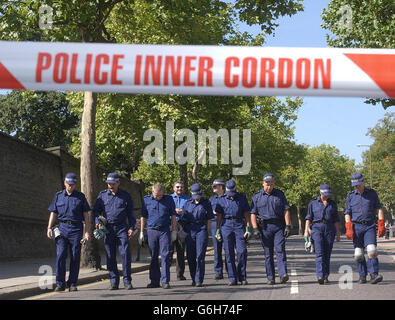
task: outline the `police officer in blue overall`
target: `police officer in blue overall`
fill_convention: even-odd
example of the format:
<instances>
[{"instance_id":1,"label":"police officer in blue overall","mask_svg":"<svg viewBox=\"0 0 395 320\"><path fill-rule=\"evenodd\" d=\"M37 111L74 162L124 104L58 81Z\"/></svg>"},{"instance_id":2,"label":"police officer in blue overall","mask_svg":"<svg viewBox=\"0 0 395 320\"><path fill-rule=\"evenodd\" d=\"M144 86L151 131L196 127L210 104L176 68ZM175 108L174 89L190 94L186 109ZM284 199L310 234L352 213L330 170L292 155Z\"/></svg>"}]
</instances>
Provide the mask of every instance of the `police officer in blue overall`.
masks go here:
<instances>
[{"instance_id":1,"label":"police officer in blue overall","mask_svg":"<svg viewBox=\"0 0 395 320\"><path fill-rule=\"evenodd\" d=\"M308 211L306 217L305 231L304 235L307 239L309 235L309 228L312 223L312 237L314 240L316 259L316 275L320 285L329 283L328 277L330 273L330 258L335 238L336 236L336 241L340 241L339 220L337 206L336 202L329 198L332 194L329 184L322 184L320 187L320 196L310 202L308 206Z\"/></svg>"},{"instance_id":2,"label":"police officer in blue overall","mask_svg":"<svg viewBox=\"0 0 395 320\"><path fill-rule=\"evenodd\" d=\"M56 286L55 291L64 291L67 285L70 291L76 291L80 265L81 247L81 243L83 232L83 221L85 221L86 228L84 237L89 241L90 239L90 208L84 194L75 190L77 181L77 176L73 173L67 173L64 182L65 189L57 193L49 207L50 215L47 232L47 236L52 239L54 236L52 228L54 225L56 218L59 222L59 227L60 235L55 238L57 255L56 260ZM71 253L70 262L69 277L67 283L65 282L66 268L66 262L68 251Z\"/></svg>"},{"instance_id":3,"label":"police officer in blue overall","mask_svg":"<svg viewBox=\"0 0 395 320\"><path fill-rule=\"evenodd\" d=\"M247 285L246 267L247 263L247 245L246 241L250 238L251 234L250 227L250 210L247 199L245 195L236 191L236 184L234 180L228 180L226 183L226 196L218 199L215 210L218 215L218 225L221 225L221 221L222 219L221 233L222 235L226 261L228 268L228 273L229 285L232 286L237 285L239 281L243 285ZM237 259L238 263L236 268L235 257L235 248L237 253Z\"/></svg>"},{"instance_id":4,"label":"police officer in blue overall","mask_svg":"<svg viewBox=\"0 0 395 320\"><path fill-rule=\"evenodd\" d=\"M186 280L184 275L185 267L185 252L186 246L184 241L178 237L176 241L171 244L170 256L171 262L173 256L174 250L174 246L176 250L176 272L178 280ZM173 186L174 193L171 195L174 201L176 208L176 212L177 214L176 218L178 225L178 229L183 228L183 224L180 220L180 217L183 211L183 208L185 204L190 197L184 194L184 185L182 181L176 181Z\"/></svg>"},{"instance_id":5,"label":"police officer in blue overall","mask_svg":"<svg viewBox=\"0 0 395 320\"><path fill-rule=\"evenodd\" d=\"M370 275L370 283L375 284L382 281L383 277L379 272L379 262L377 257L376 218L376 213L378 210L378 236L381 237L385 235L384 216L377 193L372 189L365 188L365 181L361 173L353 173L351 177L351 181L354 191L350 192L346 199L345 219L346 223L346 237L354 242L354 257L357 263L358 271L360 276L359 283L366 283L367 271ZM365 246L368 254L368 262L366 263L364 252Z\"/></svg>"},{"instance_id":6,"label":"police officer in blue overall","mask_svg":"<svg viewBox=\"0 0 395 320\"><path fill-rule=\"evenodd\" d=\"M103 216L107 221L105 225L109 232L104 237L104 244L106 252L107 263L107 267L110 277L110 290L118 290L120 279L119 271L117 267L116 252L117 246L122 260L123 281L125 289L129 290L133 288L131 282L131 255L129 239L132 237L136 222L133 211L133 202L129 193L119 187L120 183L119 175L115 172L108 174L106 181L108 188L100 193L95 203L93 210L95 218L96 228L99 229L102 223L99 219L99 216Z\"/></svg>"},{"instance_id":7,"label":"police officer in blue overall","mask_svg":"<svg viewBox=\"0 0 395 320\"><path fill-rule=\"evenodd\" d=\"M148 245L150 250L151 258L149 277L151 281L146 288L153 288L160 287L160 282L163 289L170 289L170 244L177 239L177 226L175 206L173 199L170 195L164 195L164 187L160 184L154 184L152 188L152 194L148 196L144 197L142 204L139 243L144 242L144 228L147 223L147 229ZM161 256L161 271L159 264L159 253Z\"/></svg>"},{"instance_id":8,"label":"police officer in blue overall","mask_svg":"<svg viewBox=\"0 0 395 320\"><path fill-rule=\"evenodd\" d=\"M289 236L291 231L289 206L285 196L281 190L274 188L275 184L273 173L265 173L262 184L264 188L253 195L252 199L251 218L252 225L254 229L253 234L255 238L262 238L262 243L264 250L266 270L269 285L275 285L274 251L276 252L278 271L280 278L280 283L286 283L289 278L287 271L287 265L285 245L285 239Z\"/></svg>"},{"instance_id":9,"label":"police officer in blue overall","mask_svg":"<svg viewBox=\"0 0 395 320\"><path fill-rule=\"evenodd\" d=\"M192 199L189 199L186 203L182 215L182 220L184 224L184 230L187 234L186 240L188 264L192 281L192 286L202 287L205 273L205 259L208 242L208 231L210 227L210 221L214 216L212 207L210 201L202 197L202 190L200 184L196 183L191 186Z\"/></svg>"},{"instance_id":10,"label":"police officer in blue overall","mask_svg":"<svg viewBox=\"0 0 395 320\"><path fill-rule=\"evenodd\" d=\"M216 194L209 199L213 209L214 217L211 224L211 231L212 239L214 250L214 264L215 280L223 279L223 259L222 257L223 241L218 241L216 238L217 231L219 227L215 222L217 219L217 214L215 210L218 199L225 196L225 181L221 179L215 179L212 184L213 192ZM225 267L227 271L227 265L225 262Z\"/></svg>"}]
</instances>

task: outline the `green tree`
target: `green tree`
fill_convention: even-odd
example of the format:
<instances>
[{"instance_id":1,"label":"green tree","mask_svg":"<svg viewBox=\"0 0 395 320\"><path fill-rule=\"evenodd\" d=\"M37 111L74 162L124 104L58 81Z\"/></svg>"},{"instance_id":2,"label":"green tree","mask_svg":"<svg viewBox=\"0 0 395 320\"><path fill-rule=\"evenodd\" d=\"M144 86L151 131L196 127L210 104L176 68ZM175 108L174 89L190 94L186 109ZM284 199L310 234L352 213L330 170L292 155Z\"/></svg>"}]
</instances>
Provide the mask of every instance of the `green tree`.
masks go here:
<instances>
[{"instance_id":1,"label":"green tree","mask_svg":"<svg viewBox=\"0 0 395 320\"><path fill-rule=\"evenodd\" d=\"M282 173L283 178L282 185L285 189L287 199L290 205L297 207L297 212L299 224L299 234L303 234L304 228L304 216L302 213L302 208L306 208L311 200L318 196L320 185L326 183L330 185L335 199L340 207L344 208L346 195L350 189L350 176L354 168L354 161L349 159L345 156L341 155L338 149L332 146L324 145L305 149L305 154L297 167L290 166L285 169Z\"/></svg>"},{"instance_id":2,"label":"green tree","mask_svg":"<svg viewBox=\"0 0 395 320\"><path fill-rule=\"evenodd\" d=\"M64 93L54 92L50 92L12 91L10 94L0 96L0 130L6 133L10 134L19 139L42 148L46 148L54 146L62 146L68 151L72 143L72 134L79 129L79 118L69 110L69 103Z\"/></svg>"},{"instance_id":3,"label":"green tree","mask_svg":"<svg viewBox=\"0 0 395 320\"><path fill-rule=\"evenodd\" d=\"M377 192L383 206L386 210L387 214L391 213L394 214L395 206L395 112L386 113L384 118L379 120L375 127L369 129L367 134L375 140L371 146L372 168L372 173L373 177L370 177L370 166L369 151L365 151L363 154L363 167L362 171L367 181L373 181L373 187Z\"/></svg>"},{"instance_id":4,"label":"green tree","mask_svg":"<svg viewBox=\"0 0 395 320\"><path fill-rule=\"evenodd\" d=\"M376 48L386 48L391 49L395 47L395 2L392 0L373 0L369 1L359 0L331 0L328 5L328 8L323 10L322 16L323 20L322 26L330 31L333 35L327 35L327 42L330 47ZM374 105L380 101L384 109L389 107L395 105L395 99L370 99L365 101Z\"/></svg>"},{"instance_id":5,"label":"green tree","mask_svg":"<svg viewBox=\"0 0 395 320\"><path fill-rule=\"evenodd\" d=\"M251 152L252 166L248 175L233 176L233 168L242 166L231 164L222 164L220 160L221 144L219 138L217 143L218 157L218 162L214 164L207 163L199 166L196 178L192 176L196 163L188 164L188 177L193 181L197 179L202 185L206 196L211 195L212 191L210 186L213 180L220 177L227 179L234 178L238 185L239 190L243 190L249 197L261 188L261 183L264 173L268 171L276 173L284 166L294 164L298 147L292 142L293 134L293 122L296 118L295 112L302 103L301 99L286 99L283 103L273 97L269 98L252 98L249 102L251 106L245 103L246 99L239 97L240 101L230 97L226 99L222 97L217 97L219 103L212 97L200 97L204 99L210 99L216 107L211 109L197 108L182 109L179 118L174 114L171 118L175 120L175 131L184 128L191 129L197 137L198 129L213 129L217 131L224 128L230 137L230 129L239 129L240 140L244 139L242 129L251 129ZM141 161L137 170L132 176L137 179L141 179L147 184L147 193L151 184L157 181L164 182L168 192L172 191L172 183L180 177L178 165L168 165L164 162L157 165L148 165L145 161ZM165 129L163 125L163 120L151 113L150 121L153 123L147 123L147 129L153 127L159 129L165 138ZM187 122L190 126L184 127L183 118L195 119L195 123ZM197 143L196 142L195 155L195 161L198 157ZM244 149L240 146L240 155L244 155ZM164 115L164 109L156 114L158 114ZM207 111L199 116L200 110ZM230 149L224 151L230 156ZM175 144L175 149L181 143ZM166 153L166 146L163 151ZM208 150L205 151L208 157Z\"/></svg>"}]
</instances>

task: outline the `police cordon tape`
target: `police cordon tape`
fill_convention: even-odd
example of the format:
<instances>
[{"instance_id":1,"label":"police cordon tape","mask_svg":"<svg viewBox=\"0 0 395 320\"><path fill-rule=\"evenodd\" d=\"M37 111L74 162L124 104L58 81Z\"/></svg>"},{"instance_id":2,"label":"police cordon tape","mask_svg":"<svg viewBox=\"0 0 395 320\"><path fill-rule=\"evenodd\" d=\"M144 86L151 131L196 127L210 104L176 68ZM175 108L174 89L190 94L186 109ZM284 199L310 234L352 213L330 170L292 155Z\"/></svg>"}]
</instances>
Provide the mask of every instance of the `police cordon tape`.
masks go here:
<instances>
[{"instance_id":1,"label":"police cordon tape","mask_svg":"<svg viewBox=\"0 0 395 320\"><path fill-rule=\"evenodd\" d=\"M383 98L395 98L395 49L359 49L268 47L204 46L112 44L84 43L15 42L0 41L0 88L12 89L52 91L59 90L76 91L111 92L141 94L231 95L260 96L345 96Z\"/></svg>"}]
</instances>

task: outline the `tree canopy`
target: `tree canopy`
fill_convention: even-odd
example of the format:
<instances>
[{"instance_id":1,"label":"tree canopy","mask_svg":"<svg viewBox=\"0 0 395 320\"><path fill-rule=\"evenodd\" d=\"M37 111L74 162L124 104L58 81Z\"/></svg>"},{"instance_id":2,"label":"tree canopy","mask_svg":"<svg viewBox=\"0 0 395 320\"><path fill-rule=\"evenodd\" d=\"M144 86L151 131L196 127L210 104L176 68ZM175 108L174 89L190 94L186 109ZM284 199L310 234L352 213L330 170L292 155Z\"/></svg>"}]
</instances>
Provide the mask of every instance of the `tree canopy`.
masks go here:
<instances>
[{"instance_id":1,"label":"tree canopy","mask_svg":"<svg viewBox=\"0 0 395 320\"><path fill-rule=\"evenodd\" d=\"M392 0L373 0L369 1L357 0L331 0L328 5L328 8L323 10L322 16L323 22L322 26L332 33L327 35L327 42L330 47L356 48L386 48L391 49L395 48L395 2ZM374 105L380 102L384 109L395 105L395 99L370 99L365 101Z\"/></svg>"},{"instance_id":2,"label":"tree canopy","mask_svg":"<svg viewBox=\"0 0 395 320\"><path fill-rule=\"evenodd\" d=\"M362 171L365 178L369 182L373 180L373 187L377 192L383 206L387 212L394 212L395 208L395 115L394 111L389 113L386 113L384 118L379 120L375 127L369 129L367 133L370 136L375 140L370 147L372 162L372 178L370 175L370 162L369 149L363 153L363 167ZM368 187L371 187L368 182Z\"/></svg>"},{"instance_id":3,"label":"tree canopy","mask_svg":"<svg viewBox=\"0 0 395 320\"><path fill-rule=\"evenodd\" d=\"M71 147L72 141L72 136L78 132L79 122L78 117L69 110L69 102L66 98L66 94L57 92L34 92L12 91L10 94L0 96L0 130L26 142L33 144L39 147L46 148L52 146L63 146L67 151Z\"/></svg>"}]
</instances>

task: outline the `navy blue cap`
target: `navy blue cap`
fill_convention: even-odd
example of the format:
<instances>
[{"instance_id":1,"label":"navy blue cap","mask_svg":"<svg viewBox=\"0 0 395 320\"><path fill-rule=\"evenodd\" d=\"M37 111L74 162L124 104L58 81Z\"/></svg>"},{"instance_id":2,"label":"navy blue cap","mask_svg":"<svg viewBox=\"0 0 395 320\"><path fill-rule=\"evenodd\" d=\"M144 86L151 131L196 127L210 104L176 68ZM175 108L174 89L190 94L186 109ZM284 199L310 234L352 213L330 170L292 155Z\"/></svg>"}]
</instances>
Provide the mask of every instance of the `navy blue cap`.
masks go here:
<instances>
[{"instance_id":1,"label":"navy blue cap","mask_svg":"<svg viewBox=\"0 0 395 320\"><path fill-rule=\"evenodd\" d=\"M197 183L196 183L191 186L191 191L192 199L194 199L192 200L199 199L202 197L202 192L201 185Z\"/></svg>"},{"instance_id":2,"label":"navy blue cap","mask_svg":"<svg viewBox=\"0 0 395 320\"><path fill-rule=\"evenodd\" d=\"M236 182L233 180L228 180L226 183L226 194L229 196L235 196L237 192L236 191Z\"/></svg>"},{"instance_id":3,"label":"navy blue cap","mask_svg":"<svg viewBox=\"0 0 395 320\"><path fill-rule=\"evenodd\" d=\"M212 188L213 187L217 185L221 185L225 186L225 181L221 179L215 179L212 184Z\"/></svg>"},{"instance_id":4,"label":"navy blue cap","mask_svg":"<svg viewBox=\"0 0 395 320\"><path fill-rule=\"evenodd\" d=\"M274 175L271 173L265 173L263 179L263 181L267 182L274 181Z\"/></svg>"},{"instance_id":5,"label":"navy blue cap","mask_svg":"<svg viewBox=\"0 0 395 320\"><path fill-rule=\"evenodd\" d=\"M362 174L358 172L357 173L353 173L351 177L351 180L352 186L356 186L362 184L364 180L364 178Z\"/></svg>"},{"instance_id":6,"label":"navy blue cap","mask_svg":"<svg viewBox=\"0 0 395 320\"><path fill-rule=\"evenodd\" d=\"M65 177L65 182L70 185L73 185L77 183L77 175L74 173L67 173Z\"/></svg>"},{"instance_id":7,"label":"navy blue cap","mask_svg":"<svg viewBox=\"0 0 395 320\"><path fill-rule=\"evenodd\" d=\"M330 187L328 184L322 184L320 187L320 193L324 196L330 196L332 195Z\"/></svg>"},{"instance_id":8,"label":"navy blue cap","mask_svg":"<svg viewBox=\"0 0 395 320\"><path fill-rule=\"evenodd\" d=\"M115 172L111 173L109 173L107 177L106 183L117 183L120 179L119 175Z\"/></svg>"}]
</instances>

